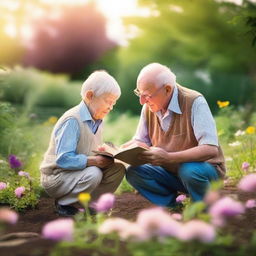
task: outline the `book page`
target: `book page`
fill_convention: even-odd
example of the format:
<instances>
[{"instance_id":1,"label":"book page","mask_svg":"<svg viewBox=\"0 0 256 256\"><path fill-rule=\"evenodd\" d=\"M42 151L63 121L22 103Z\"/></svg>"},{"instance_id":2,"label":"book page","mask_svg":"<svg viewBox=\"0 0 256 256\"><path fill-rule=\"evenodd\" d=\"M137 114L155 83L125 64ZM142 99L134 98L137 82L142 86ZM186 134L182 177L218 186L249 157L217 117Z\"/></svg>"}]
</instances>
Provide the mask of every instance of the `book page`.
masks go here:
<instances>
[{"instance_id":1,"label":"book page","mask_svg":"<svg viewBox=\"0 0 256 256\"><path fill-rule=\"evenodd\" d=\"M147 163L143 161L139 159L138 160L138 155L144 151L147 150L146 148L137 146L131 146L133 147L128 147L120 150L120 152L115 155L115 158L127 163L133 166L136 166L141 165Z\"/></svg>"}]
</instances>

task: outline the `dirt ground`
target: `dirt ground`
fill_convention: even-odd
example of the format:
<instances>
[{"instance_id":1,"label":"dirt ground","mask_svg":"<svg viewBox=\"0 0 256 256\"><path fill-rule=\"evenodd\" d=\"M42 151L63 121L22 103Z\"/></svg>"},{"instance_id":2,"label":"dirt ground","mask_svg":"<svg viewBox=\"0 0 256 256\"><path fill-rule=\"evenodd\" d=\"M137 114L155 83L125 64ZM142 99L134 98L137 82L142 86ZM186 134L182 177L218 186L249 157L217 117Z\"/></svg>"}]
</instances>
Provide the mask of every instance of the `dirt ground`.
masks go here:
<instances>
[{"instance_id":1,"label":"dirt ground","mask_svg":"<svg viewBox=\"0 0 256 256\"><path fill-rule=\"evenodd\" d=\"M3 246L0 250L1 256L42 256L49 255L51 250L56 243L52 241L43 239L40 236L42 227L45 223L58 218L57 214L54 211L54 203L52 199L47 197L42 197L36 209L27 211L26 213L20 215L19 222L15 225L10 225L5 229L5 233L9 234L13 232L33 232L38 233L39 236L28 239L27 242L14 246ZM131 220L134 220L141 209L152 207L155 206L138 194L132 193L124 193L124 194L117 196L112 216L120 217ZM251 236L252 232L256 230L256 208L247 210L245 216L229 221L229 222L226 228L230 233L237 234L237 240L241 243L246 243ZM238 193L234 188L230 187L222 191L223 194L227 194L237 198L243 201L252 198L252 195ZM88 256L92 253L79 251L73 255L80 256Z\"/></svg>"}]
</instances>

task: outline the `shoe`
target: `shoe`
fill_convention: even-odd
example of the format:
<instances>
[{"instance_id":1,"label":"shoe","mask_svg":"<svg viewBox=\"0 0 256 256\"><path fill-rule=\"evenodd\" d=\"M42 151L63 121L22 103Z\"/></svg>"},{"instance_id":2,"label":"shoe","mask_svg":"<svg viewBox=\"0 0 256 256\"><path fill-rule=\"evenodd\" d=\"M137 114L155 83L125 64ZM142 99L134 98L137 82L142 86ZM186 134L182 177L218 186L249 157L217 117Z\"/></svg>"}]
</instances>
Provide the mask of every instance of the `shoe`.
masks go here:
<instances>
[{"instance_id":1,"label":"shoe","mask_svg":"<svg viewBox=\"0 0 256 256\"><path fill-rule=\"evenodd\" d=\"M72 217L76 214L78 213L78 209L76 207L69 205L62 205L58 204L55 200L55 206L56 212L57 212L59 216L66 217Z\"/></svg>"}]
</instances>

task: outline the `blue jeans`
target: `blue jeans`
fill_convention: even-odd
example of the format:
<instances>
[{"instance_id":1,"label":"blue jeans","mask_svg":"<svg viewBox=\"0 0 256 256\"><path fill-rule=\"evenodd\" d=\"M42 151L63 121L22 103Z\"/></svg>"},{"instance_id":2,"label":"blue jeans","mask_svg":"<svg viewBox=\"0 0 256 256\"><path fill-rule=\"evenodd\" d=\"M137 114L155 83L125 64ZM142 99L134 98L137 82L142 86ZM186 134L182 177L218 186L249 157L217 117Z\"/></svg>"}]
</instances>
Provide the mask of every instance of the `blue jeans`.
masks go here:
<instances>
[{"instance_id":1,"label":"blue jeans","mask_svg":"<svg viewBox=\"0 0 256 256\"><path fill-rule=\"evenodd\" d=\"M155 166L148 164L135 167L131 166L127 169L126 178L129 183L142 195L154 204L169 207L175 206L176 202L177 192L181 192L189 194L194 202L202 200L210 184L210 182L219 179L216 169L210 164L206 162L189 162L180 164L180 166L177 175L170 172L159 166Z\"/></svg>"}]
</instances>

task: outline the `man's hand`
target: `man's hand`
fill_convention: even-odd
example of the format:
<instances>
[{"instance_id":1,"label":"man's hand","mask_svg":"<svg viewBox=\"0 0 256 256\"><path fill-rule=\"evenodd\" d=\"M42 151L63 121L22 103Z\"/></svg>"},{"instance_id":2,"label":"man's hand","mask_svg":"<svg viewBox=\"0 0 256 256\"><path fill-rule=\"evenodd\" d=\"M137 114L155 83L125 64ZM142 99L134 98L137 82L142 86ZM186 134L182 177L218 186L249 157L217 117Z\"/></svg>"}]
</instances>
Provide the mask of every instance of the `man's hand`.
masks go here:
<instances>
[{"instance_id":1,"label":"man's hand","mask_svg":"<svg viewBox=\"0 0 256 256\"><path fill-rule=\"evenodd\" d=\"M150 149L141 153L139 157L139 159L143 160L153 165L160 166L170 163L169 155L168 152L161 148L157 147L150 147Z\"/></svg>"},{"instance_id":2,"label":"man's hand","mask_svg":"<svg viewBox=\"0 0 256 256\"><path fill-rule=\"evenodd\" d=\"M113 158L99 155L95 156L90 156L88 157L87 166L96 166L102 169L108 167L114 163L114 159Z\"/></svg>"}]
</instances>

